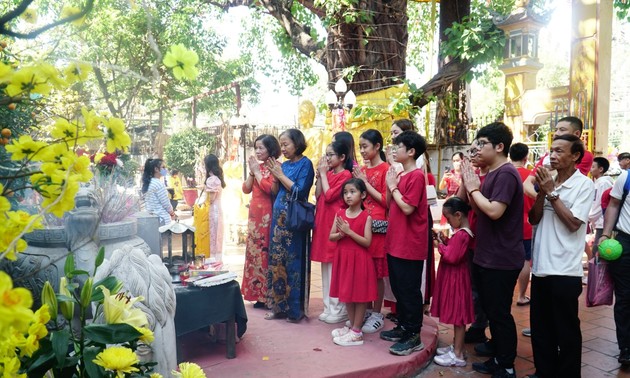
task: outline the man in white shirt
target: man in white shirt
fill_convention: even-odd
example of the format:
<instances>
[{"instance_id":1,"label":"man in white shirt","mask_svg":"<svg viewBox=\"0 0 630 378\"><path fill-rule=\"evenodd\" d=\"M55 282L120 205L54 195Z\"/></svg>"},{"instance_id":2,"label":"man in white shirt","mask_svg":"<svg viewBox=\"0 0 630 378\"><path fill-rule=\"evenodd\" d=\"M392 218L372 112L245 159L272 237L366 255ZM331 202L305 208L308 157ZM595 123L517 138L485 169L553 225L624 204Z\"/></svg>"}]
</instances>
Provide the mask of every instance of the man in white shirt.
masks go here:
<instances>
[{"instance_id":1,"label":"man in white shirt","mask_svg":"<svg viewBox=\"0 0 630 378\"><path fill-rule=\"evenodd\" d=\"M578 298L582 290L582 280L583 271L581 262L586 232L586 225L593 198L593 184L591 180L579 172L576 166L584 155L584 145L577 136L569 134L555 137L551 145L550 158L551 167L558 173L553 178L545 167L538 167L535 172L536 182L539 187L535 202L529 213L529 220L532 225L537 225L533 244L530 317L532 337L532 347L536 371L535 375L539 377L580 377L581 371L582 338L578 313Z\"/></svg>"},{"instance_id":2,"label":"man in white shirt","mask_svg":"<svg viewBox=\"0 0 630 378\"><path fill-rule=\"evenodd\" d=\"M611 237L611 233L616 224L617 235L615 239L620 242L623 248L622 254L618 259L609 262L609 267L614 283L615 296L614 313L617 339L620 352L618 362L625 366L630 366L630 198L623 198L624 188L629 175L629 170L624 170L616 181L610 194L610 202L606 210L603 231L599 243Z\"/></svg>"},{"instance_id":3,"label":"man in white shirt","mask_svg":"<svg viewBox=\"0 0 630 378\"><path fill-rule=\"evenodd\" d=\"M610 165L609 161L603 157L595 157L590 172L594 182L595 195L589 214L589 220L591 227L595 232L594 242L592 248L593 251L597 251L598 241L602 234L604 220L601 203L601 199L603 192L607 189L612 187L614 182L612 178L604 175L608 170ZM592 256L588 256L589 260Z\"/></svg>"},{"instance_id":4,"label":"man in white shirt","mask_svg":"<svg viewBox=\"0 0 630 378\"><path fill-rule=\"evenodd\" d=\"M583 127L583 123L579 118L571 116L564 117L557 121L555 128L554 137L571 134L581 138ZM583 175L587 175L591 167L593 159L593 154L585 149L584 156L576 166ZM534 185L535 182L534 169L531 174L523 183L524 192L532 198L536 197L537 192ZM549 161L549 153L545 153L535 165L535 168L542 166L548 167Z\"/></svg>"}]
</instances>

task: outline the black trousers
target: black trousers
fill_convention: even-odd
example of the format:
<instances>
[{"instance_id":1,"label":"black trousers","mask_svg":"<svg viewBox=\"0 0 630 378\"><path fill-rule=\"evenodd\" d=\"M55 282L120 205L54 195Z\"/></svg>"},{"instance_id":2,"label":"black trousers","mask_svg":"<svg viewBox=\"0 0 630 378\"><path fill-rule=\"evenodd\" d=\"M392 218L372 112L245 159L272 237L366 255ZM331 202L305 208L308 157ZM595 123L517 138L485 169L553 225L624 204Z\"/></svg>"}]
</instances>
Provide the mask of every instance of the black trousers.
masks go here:
<instances>
[{"instance_id":1,"label":"black trousers","mask_svg":"<svg viewBox=\"0 0 630 378\"><path fill-rule=\"evenodd\" d=\"M614 316L616 327L616 331L618 343L620 350L626 348L630 348L630 235L619 232L616 238L622 245L623 252L620 258L609 263L610 271L614 281L615 300L614 309Z\"/></svg>"},{"instance_id":2,"label":"black trousers","mask_svg":"<svg viewBox=\"0 0 630 378\"><path fill-rule=\"evenodd\" d=\"M423 267L424 261L420 260L410 260L398 258L387 254L387 260L389 272L389 278L392 291L396 299L397 316L399 321L400 326L410 333L419 333L422 327L423 315L423 299L421 289Z\"/></svg>"},{"instance_id":3,"label":"black trousers","mask_svg":"<svg viewBox=\"0 0 630 378\"><path fill-rule=\"evenodd\" d=\"M502 270L485 268L473 263L473 277L476 283L482 308L488 318L492 339L496 352L495 357L499 366L508 369L513 367L516 356L517 344L517 338L515 321L511 313L512 297L520 269L514 270Z\"/></svg>"},{"instance_id":4,"label":"black trousers","mask_svg":"<svg viewBox=\"0 0 630 378\"><path fill-rule=\"evenodd\" d=\"M532 335L532 347L536 372L539 377L580 377L581 370L582 338L578 313L578 298L582 291L581 277L557 276L550 276L542 277L532 276L531 285L530 320Z\"/></svg>"}]
</instances>

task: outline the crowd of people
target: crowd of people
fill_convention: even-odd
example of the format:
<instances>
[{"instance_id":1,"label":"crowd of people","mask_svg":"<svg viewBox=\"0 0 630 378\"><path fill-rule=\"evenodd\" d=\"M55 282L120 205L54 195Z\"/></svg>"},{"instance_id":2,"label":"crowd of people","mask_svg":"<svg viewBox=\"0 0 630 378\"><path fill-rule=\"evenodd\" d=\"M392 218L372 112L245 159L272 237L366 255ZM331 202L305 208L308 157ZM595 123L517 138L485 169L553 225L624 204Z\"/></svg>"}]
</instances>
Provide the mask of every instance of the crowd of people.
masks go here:
<instances>
[{"instance_id":1,"label":"crowd of people","mask_svg":"<svg viewBox=\"0 0 630 378\"><path fill-rule=\"evenodd\" d=\"M304 135L297 129L286 130L277 137L262 134L255 140L255 154L248 159L249 175L242 185L243 192L251 195L242 295L257 307L268 311L264 319L299 323L308 313L311 261L320 262L324 309L317 319L330 324L346 323L332 331L332 341L339 346L363 345L365 335L380 331L380 338L393 342L388 352L403 356L424 348L420 335L427 303L432 316L454 327L454 344L439 348L433 362L443 366L466 366L465 343L476 342L475 352L490 359L473 365L473 370L497 377L515 377L514 363L517 351L517 329L511 310L518 283L516 305L530 306L531 328L522 331L531 337L536 372L533 377L580 377L581 362L581 337L578 302L583 282L583 253L597 253L597 245L615 234L624 249L620 258L609 263L615 286L615 321L621 364L630 366L630 200L626 200L624 185L628 179L629 153L617 156L622 172L616 181L606 174L611 162L587 151L580 138L583 126L577 117L564 117L557 122L550 150L529 170L527 145L514 142L511 130L499 121L480 128L469 150L452 154L453 167L441 178L439 186L448 196L442 207L442 223L451 226L449 231L434 232L426 187L437 184L430 171L425 142L408 119L395 121L391 128L392 145L385 147L383 134L373 129L364 131L357 140L362 165L355 155L355 141L349 132L336 133L321 159L314 164L303 154L307 147ZM143 185L148 210L158 215L161 222L168 222L174 213L162 185L163 161L151 158L145 165ZM210 238L220 234L220 196L225 183L217 157L210 154L205 160L207 174L205 188L210 205ZM286 224L291 200L308 201L313 184L316 201L315 220L312 231L294 231ZM384 331L383 294L390 288L395 298L395 328ZM440 253L440 262L434 280L433 251ZM594 234L593 243L586 243L588 233ZM213 239L209 250L220 248ZM489 326L491 339L485 335Z\"/></svg>"}]
</instances>

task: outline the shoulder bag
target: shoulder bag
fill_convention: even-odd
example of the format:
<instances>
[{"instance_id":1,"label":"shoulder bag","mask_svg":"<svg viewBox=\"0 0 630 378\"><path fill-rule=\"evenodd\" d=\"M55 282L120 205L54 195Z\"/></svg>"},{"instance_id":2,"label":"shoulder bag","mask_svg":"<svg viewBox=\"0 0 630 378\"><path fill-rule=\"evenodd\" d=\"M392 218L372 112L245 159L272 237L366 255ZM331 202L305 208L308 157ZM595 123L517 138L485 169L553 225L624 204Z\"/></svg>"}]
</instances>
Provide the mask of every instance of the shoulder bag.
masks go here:
<instances>
[{"instance_id":1,"label":"shoulder bag","mask_svg":"<svg viewBox=\"0 0 630 378\"><path fill-rule=\"evenodd\" d=\"M608 262L599 259L597 255L589 261L588 266L587 292L586 299L586 306L590 307L602 305L612 305L613 301L614 283L609 268ZM612 230L616 228L623 205L630 189L630 177L627 177L625 183L619 211Z\"/></svg>"},{"instance_id":2,"label":"shoulder bag","mask_svg":"<svg viewBox=\"0 0 630 378\"><path fill-rule=\"evenodd\" d=\"M299 199L299 193L298 186L294 184L292 188L291 195L288 202L286 226L289 231L307 231L312 229L314 225L314 216L315 206L307 201Z\"/></svg>"}]
</instances>

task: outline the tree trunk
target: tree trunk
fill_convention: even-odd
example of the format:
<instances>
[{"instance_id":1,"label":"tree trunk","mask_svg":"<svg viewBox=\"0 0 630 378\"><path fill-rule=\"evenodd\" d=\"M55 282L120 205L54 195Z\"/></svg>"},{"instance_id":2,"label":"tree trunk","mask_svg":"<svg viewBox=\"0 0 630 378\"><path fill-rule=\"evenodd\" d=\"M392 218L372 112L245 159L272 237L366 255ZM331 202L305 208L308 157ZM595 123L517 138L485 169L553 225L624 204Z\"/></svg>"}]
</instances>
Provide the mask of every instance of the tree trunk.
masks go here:
<instances>
[{"instance_id":1,"label":"tree trunk","mask_svg":"<svg viewBox=\"0 0 630 378\"><path fill-rule=\"evenodd\" d=\"M469 121L469 91L467 83L462 79L458 79L447 86L437 93L438 97L436 117L435 140L437 145L467 144L467 128ZM446 29L452 26L453 22L461 22L464 17L470 15L470 0L443 0L440 4L440 15L439 19L440 37L440 43L444 42L447 38L445 34ZM449 57L441 58L438 63L440 71L444 68L449 61Z\"/></svg>"},{"instance_id":2,"label":"tree trunk","mask_svg":"<svg viewBox=\"0 0 630 378\"><path fill-rule=\"evenodd\" d=\"M372 0L361 0L357 6L366 14L372 14L368 19L349 24L340 22L329 27L326 54L326 66L330 83L334 83L340 78L344 76L349 83L348 88L359 94L375 91L401 84L400 79L406 78L406 52L408 36L407 26L408 18L406 13L407 5L407 0L378 1ZM345 72L351 72L355 70L354 74L344 75Z\"/></svg>"}]
</instances>

